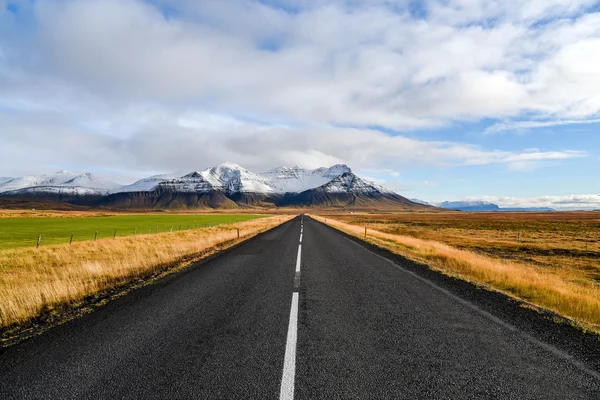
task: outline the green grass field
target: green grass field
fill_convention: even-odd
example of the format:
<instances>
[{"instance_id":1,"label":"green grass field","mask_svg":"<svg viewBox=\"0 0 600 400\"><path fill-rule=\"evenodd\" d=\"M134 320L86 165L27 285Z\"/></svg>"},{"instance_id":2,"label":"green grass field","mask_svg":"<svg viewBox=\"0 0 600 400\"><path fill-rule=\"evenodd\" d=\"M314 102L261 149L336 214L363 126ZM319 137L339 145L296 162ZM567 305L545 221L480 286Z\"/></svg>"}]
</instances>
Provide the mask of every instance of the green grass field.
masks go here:
<instances>
[{"instance_id":1,"label":"green grass field","mask_svg":"<svg viewBox=\"0 0 600 400\"><path fill-rule=\"evenodd\" d=\"M154 234L168 232L172 229L174 231L204 227L211 225L226 224L245 221L262 217L258 215L247 214L213 215L182 214L166 215L144 214L138 215L59 218L0 218L0 250L36 246L38 235L41 235L41 246L53 244L68 243L72 233L74 242L94 240L94 236L98 231L98 239L113 237L115 230L117 231L117 237L132 236L136 230L138 235Z\"/></svg>"}]
</instances>

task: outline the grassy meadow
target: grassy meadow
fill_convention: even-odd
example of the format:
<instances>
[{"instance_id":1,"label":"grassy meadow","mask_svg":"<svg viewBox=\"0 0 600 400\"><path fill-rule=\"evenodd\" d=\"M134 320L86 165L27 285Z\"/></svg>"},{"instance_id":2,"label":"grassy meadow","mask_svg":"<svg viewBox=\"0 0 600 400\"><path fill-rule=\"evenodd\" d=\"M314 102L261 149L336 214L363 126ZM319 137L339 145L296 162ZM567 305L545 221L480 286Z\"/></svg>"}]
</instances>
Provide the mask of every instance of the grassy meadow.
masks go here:
<instances>
[{"instance_id":1,"label":"grassy meadow","mask_svg":"<svg viewBox=\"0 0 600 400\"><path fill-rule=\"evenodd\" d=\"M94 240L97 231L97 239L112 238L116 233L117 237L152 234L191 229L246 221L262 217L255 214L134 214L110 215L79 213L73 218L67 215L39 216L11 216L0 218L0 250L16 248L36 247L38 236L41 235L41 246L69 243L72 233L74 242Z\"/></svg>"},{"instance_id":2,"label":"grassy meadow","mask_svg":"<svg viewBox=\"0 0 600 400\"><path fill-rule=\"evenodd\" d=\"M354 214L321 214L318 219L355 236L362 237L367 227L367 240L377 245L416 260L424 262L445 273L488 286L535 305L554 311L600 333L600 233L600 212L530 213L469 213L447 212L441 213Z\"/></svg>"}]
</instances>

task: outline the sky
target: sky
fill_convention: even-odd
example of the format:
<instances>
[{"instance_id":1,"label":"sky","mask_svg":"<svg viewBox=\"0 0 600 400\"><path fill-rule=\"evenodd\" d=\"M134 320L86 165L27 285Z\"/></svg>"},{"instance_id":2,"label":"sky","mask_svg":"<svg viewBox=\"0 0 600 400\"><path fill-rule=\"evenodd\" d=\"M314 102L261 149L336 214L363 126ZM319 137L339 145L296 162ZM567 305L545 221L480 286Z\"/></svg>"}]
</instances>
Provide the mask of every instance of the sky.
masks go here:
<instances>
[{"instance_id":1,"label":"sky","mask_svg":"<svg viewBox=\"0 0 600 400\"><path fill-rule=\"evenodd\" d=\"M553 206L557 208L600 208L600 1L583 0L200 0L0 0L0 176L18 176L67 169L100 173L126 183L157 173L197 170L229 161L258 172L282 165L315 168L344 162L360 175L390 188L407 197L434 201L482 198L505 206Z\"/></svg>"}]
</instances>

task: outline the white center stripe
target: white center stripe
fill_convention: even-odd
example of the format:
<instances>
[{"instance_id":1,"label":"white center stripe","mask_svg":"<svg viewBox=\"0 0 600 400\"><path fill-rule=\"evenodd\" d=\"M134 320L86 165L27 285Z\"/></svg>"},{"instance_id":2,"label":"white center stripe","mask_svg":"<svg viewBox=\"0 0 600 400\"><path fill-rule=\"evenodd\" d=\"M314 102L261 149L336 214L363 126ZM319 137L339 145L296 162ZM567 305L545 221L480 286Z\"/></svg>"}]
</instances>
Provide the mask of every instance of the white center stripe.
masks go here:
<instances>
[{"instance_id":1,"label":"white center stripe","mask_svg":"<svg viewBox=\"0 0 600 400\"><path fill-rule=\"evenodd\" d=\"M301 232L300 238L299 242L300 240L300 244L302 241L302 236L303 236Z\"/></svg>"},{"instance_id":2,"label":"white center stripe","mask_svg":"<svg viewBox=\"0 0 600 400\"><path fill-rule=\"evenodd\" d=\"M300 243L298 250L296 266L296 272L298 272L300 271L301 257L301 249L302 247Z\"/></svg>"},{"instance_id":3,"label":"white center stripe","mask_svg":"<svg viewBox=\"0 0 600 400\"><path fill-rule=\"evenodd\" d=\"M285 354L283 372L280 391L280 400L293 400L294 396L295 373L296 359L297 328L298 312L299 294L296 292L293 293L289 324Z\"/></svg>"}]
</instances>

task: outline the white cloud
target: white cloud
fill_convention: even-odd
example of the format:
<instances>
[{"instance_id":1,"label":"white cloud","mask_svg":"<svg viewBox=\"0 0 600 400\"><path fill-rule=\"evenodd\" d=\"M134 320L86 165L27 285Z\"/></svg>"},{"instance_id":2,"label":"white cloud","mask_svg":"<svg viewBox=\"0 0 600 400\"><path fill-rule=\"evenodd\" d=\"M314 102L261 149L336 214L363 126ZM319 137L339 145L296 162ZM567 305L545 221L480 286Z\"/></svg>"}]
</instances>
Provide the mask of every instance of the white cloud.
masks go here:
<instances>
[{"instance_id":1,"label":"white cloud","mask_svg":"<svg viewBox=\"0 0 600 400\"><path fill-rule=\"evenodd\" d=\"M600 109L598 15L575 16L590 1L496 2L472 1L428 2L429 15L426 20L414 20L406 13L396 13L377 0L362 6L347 7L343 2L319 2L292 15L253 1L211 1L174 3L184 11L181 17L166 19L158 8L135 0L95 0L50 2L41 0L36 5L39 34L31 44L39 57L30 62L31 72L47 74L50 69L54 77L101 96L107 101L182 101L200 104L209 101L223 112L242 109L318 123L376 124L399 129L438 126L449 121L519 116L525 111L543 115L584 118L597 114ZM271 42L279 51L270 51L260 48ZM540 19L550 20L538 26L530 24Z\"/></svg>"},{"instance_id":2,"label":"white cloud","mask_svg":"<svg viewBox=\"0 0 600 400\"><path fill-rule=\"evenodd\" d=\"M357 168L398 169L423 165L446 166L499 164L514 170L530 169L586 155L579 151L515 151L491 150L449 140L419 140L417 136L392 136L360 127L376 125L399 130L438 127L457 121L476 121L486 117L506 120L495 131L569 121L591 122L600 114L600 14L579 15L594 1L502 1L474 0L426 1L427 16L414 19L407 10L409 1L252 1L248 0L163 2L176 11L169 17L159 7L137 0L40 1L19 3L27 11L31 6L31 29L25 32L5 8L0 6L0 118L2 169L8 172L29 168L33 159L43 165L74 163L144 171L195 168L229 160L258 170L280 164L320 165L346 162ZM533 122L510 122L530 115Z\"/></svg>"},{"instance_id":3,"label":"white cloud","mask_svg":"<svg viewBox=\"0 0 600 400\"><path fill-rule=\"evenodd\" d=\"M589 119L587 120L564 120L542 121L513 121L498 123L486 129L485 132L489 134L507 131L521 131L530 129L550 127L566 125L571 125L594 124L600 123L600 119Z\"/></svg>"}]
</instances>

